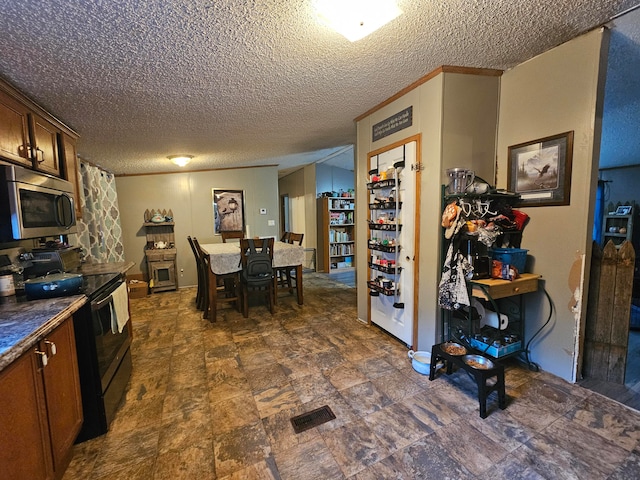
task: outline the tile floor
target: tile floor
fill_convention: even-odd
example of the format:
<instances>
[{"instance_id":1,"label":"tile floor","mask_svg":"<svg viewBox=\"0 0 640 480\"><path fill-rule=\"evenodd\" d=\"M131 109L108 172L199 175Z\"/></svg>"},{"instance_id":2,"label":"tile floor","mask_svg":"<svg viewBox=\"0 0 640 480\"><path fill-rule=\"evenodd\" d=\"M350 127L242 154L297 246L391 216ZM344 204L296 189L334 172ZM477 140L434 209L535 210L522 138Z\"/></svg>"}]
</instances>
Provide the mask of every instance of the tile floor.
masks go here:
<instances>
[{"instance_id":1,"label":"tile floor","mask_svg":"<svg viewBox=\"0 0 640 480\"><path fill-rule=\"evenodd\" d=\"M602 394L610 398L626 405L636 410L640 411L640 331L632 331L629 332L629 337L627 357L627 364L624 385L600 380L587 378L583 379L579 382L580 386Z\"/></svg>"},{"instance_id":2,"label":"tile floor","mask_svg":"<svg viewBox=\"0 0 640 480\"><path fill-rule=\"evenodd\" d=\"M356 321L355 291L317 274L305 274L305 306L297 306L293 296L281 296L276 314L272 317L263 305L251 306L249 318L226 308L214 324L203 321L194 306L195 288L163 293L132 301L134 371L125 399L108 434L75 446L74 456L63 480L150 479L281 479L286 480L369 479L640 479L640 413L590 391L542 372L535 373L514 365L507 367L507 409L500 410L494 393L488 403L489 416L484 420L479 417L475 385L464 371L440 376L432 382L412 370L405 348L378 330ZM289 418L328 404L338 418L300 434L295 434Z\"/></svg>"}]
</instances>

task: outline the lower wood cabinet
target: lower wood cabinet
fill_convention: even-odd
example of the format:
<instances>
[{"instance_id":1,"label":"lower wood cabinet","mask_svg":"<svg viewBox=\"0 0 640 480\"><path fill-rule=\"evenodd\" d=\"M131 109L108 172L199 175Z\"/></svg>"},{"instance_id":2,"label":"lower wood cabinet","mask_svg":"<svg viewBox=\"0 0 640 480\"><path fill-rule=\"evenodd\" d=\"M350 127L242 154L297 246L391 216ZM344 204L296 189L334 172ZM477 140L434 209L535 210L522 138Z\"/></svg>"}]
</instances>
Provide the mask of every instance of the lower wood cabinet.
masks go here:
<instances>
[{"instance_id":1,"label":"lower wood cabinet","mask_svg":"<svg viewBox=\"0 0 640 480\"><path fill-rule=\"evenodd\" d=\"M150 286L152 293L162 291L173 290L177 290L176 271L176 266L175 253L172 260L157 261L147 258L148 263L149 275L151 284Z\"/></svg>"},{"instance_id":2,"label":"lower wood cabinet","mask_svg":"<svg viewBox=\"0 0 640 480\"><path fill-rule=\"evenodd\" d=\"M42 340L7 367L0 374L0 468L3 478L22 479L60 479L70 460L73 444L82 424L82 408L73 323L70 317Z\"/></svg>"}]
</instances>

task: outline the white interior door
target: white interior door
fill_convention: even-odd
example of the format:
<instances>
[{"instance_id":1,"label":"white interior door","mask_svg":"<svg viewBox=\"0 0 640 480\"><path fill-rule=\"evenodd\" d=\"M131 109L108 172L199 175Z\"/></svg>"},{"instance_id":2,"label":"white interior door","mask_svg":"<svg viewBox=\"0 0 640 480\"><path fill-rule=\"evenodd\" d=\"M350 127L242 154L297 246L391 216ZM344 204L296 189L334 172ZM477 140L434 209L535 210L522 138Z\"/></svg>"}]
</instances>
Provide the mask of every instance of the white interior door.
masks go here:
<instances>
[{"instance_id":1,"label":"white interior door","mask_svg":"<svg viewBox=\"0 0 640 480\"><path fill-rule=\"evenodd\" d=\"M377 185L391 185L387 188L374 188L370 190L370 205L378 205L391 198L401 203L390 209L369 207L369 222L384 224L392 215L396 223L395 231L374 229L369 224L369 246L379 244L382 240L385 249L394 241L396 248L391 252L369 249L370 285L376 287L370 290L370 320L409 346L413 344L414 312L414 250L416 207L416 173L411 167L416 161L417 142L413 141L369 158L371 171L377 170L379 176L386 172L386 181L382 181ZM392 296L387 288L378 289L378 285L392 280L394 288ZM392 262L401 269L395 273L387 267ZM389 182L391 172L396 175L399 182ZM400 168L393 168L400 163L405 165Z\"/></svg>"}]
</instances>

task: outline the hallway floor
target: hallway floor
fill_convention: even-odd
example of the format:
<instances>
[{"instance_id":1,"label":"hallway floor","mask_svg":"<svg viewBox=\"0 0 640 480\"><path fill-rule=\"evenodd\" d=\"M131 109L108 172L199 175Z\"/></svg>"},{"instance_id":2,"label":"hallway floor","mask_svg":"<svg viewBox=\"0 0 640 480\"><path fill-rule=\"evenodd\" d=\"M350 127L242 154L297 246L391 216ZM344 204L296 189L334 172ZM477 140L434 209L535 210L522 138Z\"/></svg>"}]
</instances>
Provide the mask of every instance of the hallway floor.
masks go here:
<instances>
[{"instance_id":1,"label":"hallway floor","mask_svg":"<svg viewBox=\"0 0 640 480\"><path fill-rule=\"evenodd\" d=\"M161 479L243 480L410 479L640 479L640 414L605 397L542 372L532 372L515 365L506 368L507 409L498 409L495 393L488 399L488 418L479 418L476 385L463 370L431 381L412 370L405 347L378 330L356 320L356 291L317 274L304 274L305 306L298 306L293 296L280 295L275 316L262 305L251 306L248 320L232 309L224 309L214 324L204 321L194 305L195 288L163 293L131 301L134 332L133 354L134 370L125 399L107 435L77 445L64 480ZM328 404L338 418L296 435L289 418Z\"/></svg>"},{"instance_id":2,"label":"hallway floor","mask_svg":"<svg viewBox=\"0 0 640 480\"><path fill-rule=\"evenodd\" d=\"M626 371L625 376L625 385L588 378L582 380L578 383L583 387L595 391L637 410L640 411L640 331L631 330L629 334Z\"/></svg>"}]
</instances>

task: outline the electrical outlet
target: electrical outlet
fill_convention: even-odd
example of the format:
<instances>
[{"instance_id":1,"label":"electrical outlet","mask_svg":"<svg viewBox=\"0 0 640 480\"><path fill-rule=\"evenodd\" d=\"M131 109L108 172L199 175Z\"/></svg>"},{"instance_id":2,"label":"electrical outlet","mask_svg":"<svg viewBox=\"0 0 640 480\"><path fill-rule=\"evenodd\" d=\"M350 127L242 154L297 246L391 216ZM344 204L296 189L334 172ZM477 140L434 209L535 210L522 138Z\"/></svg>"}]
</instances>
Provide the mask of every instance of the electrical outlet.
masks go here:
<instances>
[{"instance_id":1,"label":"electrical outlet","mask_svg":"<svg viewBox=\"0 0 640 480\"><path fill-rule=\"evenodd\" d=\"M266 215L267 213L267 209L265 208L260 208L260 214L262 215Z\"/></svg>"},{"instance_id":2,"label":"electrical outlet","mask_svg":"<svg viewBox=\"0 0 640 480\"><path fill-rule=\"evenodd\" d=\"M268 220L268 226L275 226L275 220Z\"/></svg>"}]
</instances>

